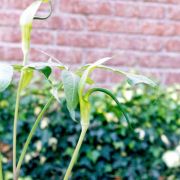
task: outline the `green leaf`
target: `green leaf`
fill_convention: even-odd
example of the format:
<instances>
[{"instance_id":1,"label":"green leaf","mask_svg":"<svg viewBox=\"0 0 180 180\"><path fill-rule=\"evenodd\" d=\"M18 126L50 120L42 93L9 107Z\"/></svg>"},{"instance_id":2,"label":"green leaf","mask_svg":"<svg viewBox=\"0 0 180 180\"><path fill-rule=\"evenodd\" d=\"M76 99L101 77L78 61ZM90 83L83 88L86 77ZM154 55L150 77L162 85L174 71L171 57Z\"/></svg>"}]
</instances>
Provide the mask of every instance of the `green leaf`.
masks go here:
<instances>
[{"instance_id":1,"label":"green leaf","mask_svg":"<svg viewBox=\"0 0 180 180\"><path fill-rule=\"evenodd\" d=\"M64 90L66 98L67 104L68 109L73 120L75 120L75 108L76 108L79 101L78 94L79 78L77 75L69 71L65 70L62 73L62 81L64 86Z\"/></svg>"},{"instance_id":2,"label":"green leaf","mask_svg":"<svg viewBox=\"0 0 180 180\"><path fill-rule=\"evenodd\" d=\"M26 88L29 84L33 77L33 71L35 70L40 72L47 78L48 82L52 85L52 89L53 89L51 93L53 94L56 99L58 98L56 90L57 91L53 86L50 80L49 81L49 76L50 76L52 72L52 68L56 67L60 69L66 69L68 68L60 63L55 63L51 61L47 62L42 62L32 63L25 66L19 65L13 65L14 69L20 71L20 70L23 71L23 74L21 86L21 91Z\"/></svg>"},{"instance_id":3,"label":"green leaf","mask_svg":"<svg viewBox=\"0 0 180 180\"><path fill-rule=\"evenodd\" d=\"M15 71L16 71L20 72L24 66L19 64L15 64L13 65L12 65Z\"/></svg>"},{"instance_id":4,"label":"green leaf","mask_svg":"<svg viewBox=\"0 0 180 180\"><path fill-rule=\"evenodd\" d=\"M127 77L127 80L130 85L136 85L142 83L149 85L153 87L157 86L156 85L153 81L145 76L141 75L134 74L125 72L126 71L121 71L121 70L106 66L102 65L97 66L100 68L109 70L115 72L115 73L123 75Z\"/></svg>"},{"instance_id":5,"label":"green leaf","mask_svg":"<svg viewBox=\"0 0 180 180\"><path fill-rule=\"evenodd\" d=\"M67 69L67 67L61 63L57 63L51 61L47 62L42 62L32 63L26 66L29 67L33 68L37 70L41 69L45 67L49 67L53 68L56 67L60 69Z\"/></svg>"},{"instance_id":6,"label":"green leaf","mask_svg":"<svg viewBox=\"0 0 180 180\"><path fill-rule=\"evenodd\" d=\"M26 66L27 67L34 69L38 71L39 71L44 74L47 79L48 79L52 72L52 68L56 67L60 69L67 69L67 67L60 63L55 63L51 61L52 62L46 62L48 63L44 62L32 63Z\"/></svg>"},{"instance_id":7,"label":"green leaf","mask_svg":"<svg viewBox=\"0 0 180 180\"><path fill-rule=\"evenodd\" d=\"M9 85L11 83L13 75L13 67L9 65L4 63L0 63L0 92L4 91Z\"/></svg>"},{"instance_id":8,"label":"green leaf","mask_svg":"<svg viewBox=\"0 0 180 180\"><path fill-rule=\"evenodd\" d=\"M156 85L153 81L145 76L141 75L132 74L128 73L126 73L126 75L128 79L129 84L134 85L138 84L143 83L150 85L153 87L157 86Z\"/></svg>"},{"instance_id":9,"label":"green leaf","mask_svg":"<svg viewBox=\"0 0 180 180\"><path fill-rule=\"evenodd\" d=\"M43 67L42 67L38 69L38 70L44 74L47 79L48 79L52 72L52 71L51 67L47 66Z\"/></svg>"},{"instance_id":10,"label":"green leaf","mask_svg":"<svg viewBox=\"0 0 180 180\"><path fill-rule=\"evenodd\" d=\"M84 71L80 80L79 85L78 91L80 104L81 118L81 125L84 126L84 125L87 126L89 125L90 115L90 102L84 98L84 91L86 83L89 77L89 74L96 68L100 65L110 60L111 58L112 57L108 57L101 59L92 64L88 65L87 65L84 67L85 71Z\"/></svg>"},{"instance_id":11,"label":"green leaf","mask_svg":"<svg viewBox=\"0 0 180 180\"><path fill-rule=\"evenodd\" d=\"M95 150L91 151L90 150L87 154L87 157L94 163L96 163L101 154L100 153L99 151Z\"/></svg>"},{"instance_id":12,"label":"green leaf","mask_svg":"<svg viewBox=\"0 0 180 180\"><path fill-rule=\"evenodd\" d=\"M141 75L134 74L125 72L126 71L122 71L118 69L117 69L107 66L99 64L95 67L97 68L109 70L115 72L115 73L123 75L127 77L127 80L130 85L136 85L142 83L149 85L153 87L157 86L156 85L153 81L145 76ZM90 68L90 65L85 65L87 66L83 66L79 71L78 69L78 74L81 74L89 68Z\"/></svg>"},{"instance_id":13,"label":"green leaf","mask_svg":"<svg viewBox=\"0 0 180 180\"><path fill-rule=\"evenodd\" d=\"M86 66L87 68L84 72L81 78L79 85L79 95L82 96L83 96L83 91L85 87L86 83L90 73L96 68L100 65L110 60L111 59L112 59L111 57L107 57L102 59L101 59L92 64L91 64L88 66Z\"/></svg>"},{"instance_id":14,"label":"green leaf","mask_svg":"<svg viewBox=\"0 0 180 180\"><path fill-rule=\"evenodd\" d=\"M30 83L33 77L33 70L29 68L25 68L21 71L23 71L21 84L20 89L21 91L27 87Z\"/></svg>"},{"instance_id":15,"label":"green leaf","mask_svg":"<svg viewBox=\"0 0 180 180\"><path fill-rule=\"evenodd\" d=\"M76 71L76 74L81 77L82 77L82 76L84 72L90 65L86 65L82 67ZM91 85L94 84L94 81L89 77L88 76L86 82Z\"/></svg>"}]
</instances>

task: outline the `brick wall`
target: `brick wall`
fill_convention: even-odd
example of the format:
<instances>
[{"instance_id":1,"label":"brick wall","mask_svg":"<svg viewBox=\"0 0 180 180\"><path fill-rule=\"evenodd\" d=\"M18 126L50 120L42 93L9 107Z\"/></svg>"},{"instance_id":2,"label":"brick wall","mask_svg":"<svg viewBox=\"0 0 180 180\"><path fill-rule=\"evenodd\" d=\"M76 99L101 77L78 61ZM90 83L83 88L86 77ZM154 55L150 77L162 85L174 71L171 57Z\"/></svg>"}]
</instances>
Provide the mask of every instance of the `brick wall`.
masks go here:
<instances>
[{"instance_id":1,"label":"brick wall","mask_svg":"<svg viewBox=\"0 0 180 180\"><path fill-rule=\"evenodd\" d=\"M117 55L109 64L121 68L125 70L134 69L144 74L158 78L161 83L180 83L180 0L54 0L54 12L51 18L44 22L35 22L32 37L32 44L31 59L35 61L48 59L36 49L40 49L49 53L56 57L65 63L70 65L74 68L81 64L92 62L99 58L107 56ZM1 0L0 11L0 61L21 61L22 57L20 41L20 29L18 25L18 20L23 8L27 7L33 0ZM102 83L111 83L119 81L119 78L111 73L106 73L97 71L97 80Z\"/></svg>"}]
</instances>

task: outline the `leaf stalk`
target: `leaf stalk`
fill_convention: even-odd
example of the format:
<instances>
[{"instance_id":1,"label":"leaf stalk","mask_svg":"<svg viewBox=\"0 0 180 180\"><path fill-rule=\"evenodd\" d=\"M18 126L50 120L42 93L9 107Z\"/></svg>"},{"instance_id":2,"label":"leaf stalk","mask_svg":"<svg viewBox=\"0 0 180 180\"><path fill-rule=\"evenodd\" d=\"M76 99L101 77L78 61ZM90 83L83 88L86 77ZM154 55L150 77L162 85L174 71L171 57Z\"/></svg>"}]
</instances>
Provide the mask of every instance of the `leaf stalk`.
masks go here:
<instances>
[{"instance_id":1,"label":"leaf stalk","mask_svg":"<svg viewBox=\"0 0 180 180\"><path fill-rule=\"evenodd\" d=\"M77 161L78 156L79 152L80 149L84 139L89 126L88 125L84 125L83 127L82 125L82 128L80 136L77 144L72 157L69 165L65 175L64 180L68 180L70 178L72 170L76 161Z\"/></svg>"}]
</instances>

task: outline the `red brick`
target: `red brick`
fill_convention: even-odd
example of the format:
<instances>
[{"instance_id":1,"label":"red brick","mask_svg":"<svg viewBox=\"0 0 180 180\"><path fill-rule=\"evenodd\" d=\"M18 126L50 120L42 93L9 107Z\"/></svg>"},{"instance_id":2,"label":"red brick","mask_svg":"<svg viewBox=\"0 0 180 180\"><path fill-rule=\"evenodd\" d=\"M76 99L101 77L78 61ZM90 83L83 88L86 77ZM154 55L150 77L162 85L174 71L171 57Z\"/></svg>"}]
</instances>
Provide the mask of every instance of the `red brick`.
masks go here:
<instances>
[{"instance_id":1,"label":"red brick","mask_svg":"<svg viewBox=\"0 0 180 180\"><path fill-rule=\"evenodd\" d=\"M0 47L0 61L1 61L5 60L6 52L6 48L1 46Z\"/></svg>"},{"instance_id":2,"label":"red brick","mask_svg":"<svg viewBox=\"0 0 180 180\"><path fill-rule=\"evenodd\" d=\"M113 57L112 59L107 62L107 64L115 66L134 66L136 62L136 60L132 54L119 51L113 51L107 50L103 51L90 50L86 51L86 57L85 55L86 63L92 63L98 60L99 59L106 57Z\"/></svg>"},{"instance_id":3,"label":"red brick","mask_svg":"<svg viewBox=\"0 0 180 180\"><path fill-rule=\"evenodd\" d=\"M143 0L147 2L152 2L165 3L169 3L172 4L170 3L175 4L180 4L179 0Z\"/></svg>"},{"instance_id":4,"label":"red brick","mask_svg":"<svg viewBox=\"0 0 180 180\"><path fill-rule=\"evenodd\" d=\"M92 80L96 83L105 83L103 84L107 83L108 79L109 79L109 75L112 73L101 69L96 69L91 73L90 77L91 75Z\"/></svg>"},{"instance_id":5,"label":"red brick","mask_svg":"<svg viewBox=\"0 0 180 180\"><path fill-rule=\"evenodd\" d=\"M23 9L30 5L33 1L34 0L25 0L21 1L17 0L3 0L3 3L4 7L8 8L9 9L13 8L18 9Z\"/></svg>"},{"instance_id":6,"label":"red brick","mask_svg":"<svg viewBox=\"0 0 180 180\"><path fill-rule=\"evenodd\" d=\"M52 17L45 21L34 21L34 27L37 28L55 29L64 30L80 30L84 29L85 23L85 22L84 18L77 17L63 16L52 16Z\"/></svg>"},{"instance_id":7,"label":"red brick","mask_svg":"<svg viewBox=\"0 0 180 180\"><path fill-rule=\"evenodd\" d=\"M172 56L164 54L165 55L157 55L141 53L130 52L112 51L100 51L90 50L86 52L86 57L85 57L87 61L86 63L91 63L101 58L114 56L114 58L106 63L113 66L137 67L135 66L137 66L149 68L172 68L179 69L180 67L180 63L179 56Z\"/></svg>"},{"instance_id":8,"label":"red brick","mask_svg":"<svg viewBox=\"0 0 180 180\"><path fill-rule=\"evenodd\" d=\"M33 27L38 28L56 29L71 30L79 30L84 29L85 23L85 19L80 17L61 16L52 16L52 17L45 21L41 21L35 20L33 23ZM19 23L20 13L4 12L0 12L1 19L0 24L2 26L16 26L17 28L20 27Z\"/></svg>"},{"instance_id":9,"label":"red brick","mask_svg":"<svg viewBox=\"0 0 180 180\"><path fill-rule=\"evenodd\" d=\"M74 0L61 0L60 5L60 9L63 11L71 13L87 14L103 14L108 15L112 14L113 10L112 5L112 3L108 2L92 1Z\"/></svg>"},{"instance_id":10,"label":"red brick","mask_svg":"<svg viewBox=\"0 0 180 180\"><path fill-rule=\"evenodd\" d=\"M93 48L93 47L108 48L110 41L110 37L108 36L102 35L98 35L90 33L76 33L60 32L57 37L57 41L59 45L71 46Z\"/></svg>"},{"instance_id":11,"label":"red brick","mask_svg":"<svg viewBox=\"0 0 180 180\"><path fill-rule=\"evenodd\" d=\"M13 0L2 0L4 1L3 4L5 8L12 9L10 8L15 9L24 9L28 6L34 1L32 0L25 0L21 1L17 0L19 1Z\"/></svg>"},{"instance_id":12,"label":"red brick","mask_svg":"<svg viewBox=\"0 0 180 180\"><path fill-rule=\"evenodd\" d=\"M63 48L53 49L45 49L39 48L37 49L41 49L48 54L49 54L56 58L60 61L65 64L77 64L82 62L82 51L80 50L75 50ZM31 52L31 56L30 56L32 61L46 61L50 58L39 51L35 49L32 49Z\"/></svg>"},{"instance_id":13,"label":"red brick","mask_svg":"<svg viewBox=\"0 0 180 180\"><path fill-rule=\"evenodd\" d=\"M4 28L0 28L0 42L10 42L17 43L21 42L21 33L19 29L15 28L3 27Z\"/></svg>"},{"instance_id":14,"label":"red brick","mask_svg":"<svg viewBox=\"0 0 180 180\"><path fill-rule=\"evenodd\" d=\"M180 52L180 40L174 39L176 40L169 40L166 45L166 47L167 51L176 52Z\"/></svg>"},{"instance_id":15,"label":"red brick","mask_svg":"<svg viewBox=\"0 0 180 180\"><path fill-rule=\"evenodd\" d=\"M180 63L179 56L167 55L166 54L162 55L144 55L142 54L137 56L137 61L141 67L152 68L162 68L160 69L170 68L179 69L180 67Z\"/></svg>"},{"instance_id":16,"label":"red brick","mask_svg":"<svg viewBox=\"0 0 180 180\"><path fill-rule=\"evenodd\" d=\"M22 57L23 57L22 53L21 48L13 48L7 47L9 48L5 47L7 48L6 53L7 54L5 54L3 59L7 61L7 62L12 61L22 61Z\"/></svg>"},{"instance_id":17,"label":"red brick","mask_svg":"<svg viewBox=\"0 0 180 180\"><path fill-rule=\"evenodd\" d=\"M33 49L35 48L31 48L30 53L30 58L29 56L30 61L37 61L41 62L44 61L44 62L48 61L49 57L45 55L41 52L38 50L36 49L41 49L42 48Z\"/></svg>"},{"instance_id":18,"label":"red brick","mask_svg":"<svg viewBox=\"0 0 180 180\"><path fill-rule=\"evenodd\" d=\"M15 28L8 28L2 27L4 28L0 28L0 41L2 42L21 43L21 32L19 27L19 29ZM51 32L46 32L38 30L33 30L31 34L32 45L33 44L53 44L54 39L53 37L53 33Z\"/></svg>"},{"instance_id":19,"label":"red brick","mask_svg":"<svg viewBox=\"0 0 180 180\"><path fill-rule=\"evenodd\" d=\"M178 0L166 0L167 3L171 3L180 4L180 1Z\"/></svg>"},{"instance_id":20,"label":"red brick","mask_svg":"<svg viewBox=\"0 0 180 180\"><path fill-rule=\"evenodd\" d=\"M85 26L85 19L80 17L71 17L65 16L60 18L61 24L61 25L59 28L58 26L59 29L68 30L66 29L71 30L83 30Z\"/></svg>"},{"instance_id":21,"label":"red brick","mask_svg":"<svg viewBox=\"0 0 180 180\"><path fill-rule=\"evenodd\" d=\"M176 20L180 20L180 7L178 6L174 7L169 7L167 12L167 16L169 19Z\"/></svg>"},{"instance_id":22,"label":"red brick","mask_svg":"<svg viewBox=\"0 0 180 180\"><path fill-rule=\"evenodd\" d=\"M56 57L61 60L61 62L65 63L66 64L80 64L82 61L83 56L82 55L82 51L80 50L67 49L69 50L62 49L60 49L56 51L54 55Z\"/></svg>"},{"instance_id":23,"label":"red brick","mask_svg":"<svg viewBox=\"0 0 180 180\"><path fill-rule=\"evenodd\" d=\"M54 38L53 33L52 31L45 31L37 30L33 30L31 34L31 40L32 44L44 44L42 45L51 44L51 46L54 42Z\"/></svg>"},{"instance_id":24,"label":"red brick","mask_svg":"<svg viewBox=\"0 0 180 180\"><path fill-rule=\"evenodd\" d=\"M165 83L168 84L179 84L180 82L180 73L174 73L170 72L172 73L167 73L166 75L166 79Z\"/></svg>"},{"instance_id":25,"label":"red brick","mask_svg":"<svg viewBox=\"0 0 180 180\"><path fill-rule=\"evenodd\" d=\"M33 21L33 27L35 28L42 29L40 28L52 29L56 29L60 27L61 26L61 22L59 17L57 16L52 16L52 17L44 21L41 21L37 20Z\"/></svg>"},{"instance_id":26,"label":"red brick","mask_svg":"<svg viewBox=\"0 0 180 180\"><path fill-rule=\"evenodd\" d=\"M138 25L138 21L134 20L122 20L111 18L96 18L90 17L92 18L88 18L88 30L93 31L113 32L130 33L137 33L139 30Z\"/></svg>"},{"instance_id":27,"label":"red brick","mask_svg":"<svg viewBox=\"0 0 180 180\"><path fill-rule=\"evenodd\" d=\"M174 35L175 35L179 36L180 34L180 23L178 22L176 23L173 24L173 25L175 29Z\"/></svg>"},{"instance_id":28,"label":"red brick","mask_svg":"<svg viewBox=\"0 0 180 180\"><path fill-rule=\"evenodd\" d=\"M18 27L19 25L19 20L20 14L9 12L0 12L0 18L1 16L0 25L3 26L14 26Z\"/></svg>"},{"instance_id":29,"label":"red brick","mask_svg":"<svg viewBox=\"0 0 180 180\"><path fill-rule=\"evenodd\" d=\"M141 3L131 3L118 2L120 3L115 3L115 15L125 17L148 18L155 18L160 19L164 17L164 8L159 6L145 5Z\"/></svg>"},{"instance_id":30,"label":"red brick","mask_svg":"<svg viewBox=\"0 0 180 180\"><path fill-rule=\"evenodd\" d=\"M163 41L162 39L154 38L150 37L150 38L145 37L131 36L127 36L123 35L119 36L117 35L112 38L112 43L111 47L114 49L132 50L144 51L148 51L153 52L161 51L163 47Z\"/></svg>"},{"instance_id":31,"label":"red brick","mask_svg":"<svg viewBox=\"0 0 180 180\"><path fill-rule=\"evenodd\" d=\"M171 23L161 22L163 23L157 22L150 22L146 21L148 22L141 22L140 25L140 32L143 34L148 34L152 35L165 36L174 35L175 31L175 27L170 24Z\"/></svg>"}]
</instances>

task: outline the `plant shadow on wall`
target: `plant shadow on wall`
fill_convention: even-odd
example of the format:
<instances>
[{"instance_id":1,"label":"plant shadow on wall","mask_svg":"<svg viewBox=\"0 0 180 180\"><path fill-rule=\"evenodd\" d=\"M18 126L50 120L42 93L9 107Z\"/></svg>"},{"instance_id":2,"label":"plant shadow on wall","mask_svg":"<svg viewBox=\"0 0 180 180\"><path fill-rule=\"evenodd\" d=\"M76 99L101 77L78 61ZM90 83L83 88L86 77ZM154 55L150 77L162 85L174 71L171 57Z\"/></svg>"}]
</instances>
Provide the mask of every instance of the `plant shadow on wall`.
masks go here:
<instances>
[{"instance_id":1,"label":"plant shadow on wall","mask_svg":"<svg viewBox=\"0 0 180 180\"><path fill-rule=\"evenodd\" d=\"M67 67L57 60L50 56L48 62L43 62L33 63L29 62L30 39L31 39L32 24L34 19L43 20L49 17L36 17L36 13L42 3L51 3L51 1L45 0L39 0L32 3L22 14L20 21L22 32L22 41L23 61L22 65L17 64L11 65L5 64L1 64L0 69L0 92L4 91L9 85L11 82L14 70L20 72L20 78L17 90L16 97L14 117L13 136L13 179L15 180L19 179L20 173L24 174L21 168L24 162L25 157L27 158L26 154L31 141L38 129L38 126L44 115L52 106L52 102L56 99L59 104L61 104L61 98L59 95L59 91L63 88L67 104L67 108L71 117L76 122L78 118L80 126L74 126L78 128L75 132L80 128L81 132L76 144L74 137L75 135L67 137L65 146L67 149L66 153L68 155L72 153L72 157L69 166L65 163L63 167L53 171L52 177L62 171L63 176L61 179L67 180L71 177L73 178L72 170L77 160L81 145L84 149L86 145L82 146L86 133L90 133L92 132L87 130L91 127L90 119L94 122L98 123L98 116L93 120L90 113L92 108L91 97L96 92L100 92L109 96L118 107L117 116L118 117L122 115L127 124L127 128L122 126L123 123L116 123L116 131L125 131L126 128L132 132L134 131L129 120L126 109L123 105L110 90L98 87L92 88L90 87L94 83L90 76L96 68L111 71L125 77L130 85L134 86L142 83L153 87L153 91L157 88L156 84L151 80L144 76L129 73L104 65L114 57L107 57L99 60L94 63L85 65L74 72L71 72ZM24 111L20 107L23 94L27 91L29 85L33 77L35 71L43 74L50 87L49 93L47 93L47 99L46 103L37 115L37 119L33 121L34 123L27 131L31 132L26 136L17 136L21 122L19 112ZM56 68L62 71L61 76L62 80L58 82L51 75L54 68ZM96 162L99 152L93 151L93 147L89 147L91 150L87 156L92 158L92 162ZM104 145L98 147L105 153L107 158L112 155L105 143ZM57 139L52 139L48 144L57 144L57 141L63 140L64 136L62 136ZM79 117L76 117L75 109L76 109L79 103L80 112ZM48 130L44 138L45 143L51 133ZM99 169L103 168L104 164L100 161L97 161ZM68 140L72 140L73 146L69 147ZM59 117L56 117L56 124L60 123ZM111 170L111 166L105 166L107 171ZM0 171L0 178L3 179L3 172ZM61 152L61 147L57 147L56 151ZM23 139L22 145L18 143L21 138ZM27 113L31 111L35 105L31 108L28 109ZM29 124L28 120L24 120L27 126ZM17 154L17 148L21 149L19 154ZM75 145L75 151L71 150ZM58 160L56 164L62 164ZM66 167L68 167L66 171L62 170ZM119 175L121 175L121 170L118 171ZM119 143L116 148L121 147ZM31 154L30 156L34 157L35 155ZM122 163L125 162L122 157ZM51 124L51 120L49 120L49 124ZM130 147L134 147L132 143ZM116 156L113 158L117 158L120 156ZM86 88L87 83L89 88ZM61 113L64 113L61 108ZM45 161L42 158L41 162ZM0 169L2 168L0 162ZM34 160L31 165L33 166ZM0 158L0 161L4 158ZM93 104L97 102L93 102ZM89 141L91 141L90 137Z\"/></svg>"}]
</instances>

